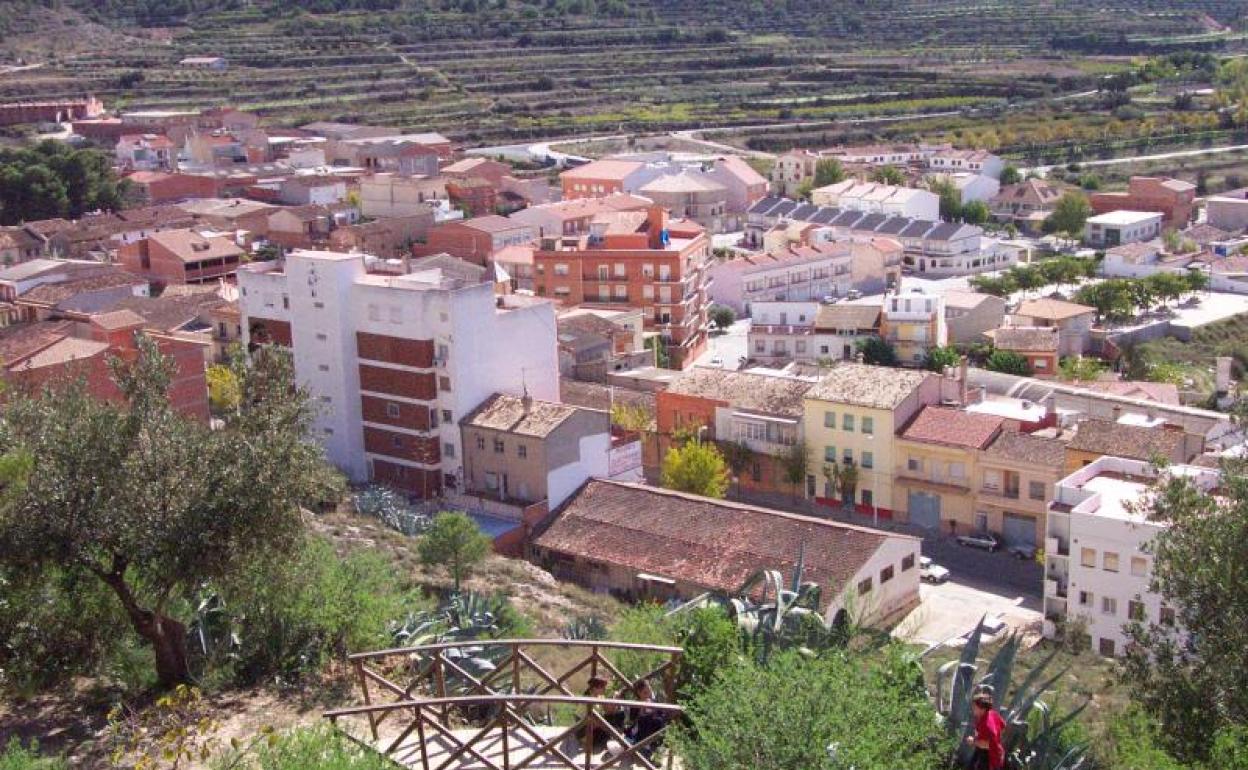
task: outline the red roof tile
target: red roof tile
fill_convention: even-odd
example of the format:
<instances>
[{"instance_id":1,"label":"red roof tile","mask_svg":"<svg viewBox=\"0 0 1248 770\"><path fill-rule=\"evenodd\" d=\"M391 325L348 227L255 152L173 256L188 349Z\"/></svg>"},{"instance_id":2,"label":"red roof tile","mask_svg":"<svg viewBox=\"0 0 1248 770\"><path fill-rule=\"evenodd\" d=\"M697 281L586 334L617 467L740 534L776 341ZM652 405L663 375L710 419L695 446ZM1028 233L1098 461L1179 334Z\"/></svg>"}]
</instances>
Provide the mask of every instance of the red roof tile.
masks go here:
<instances>
[{"instance_id":1,"label":"red roof tile","mask_svg":"<svg viewBox=\"0 0 1248 770\"><path fill-rule=\"evenodd\" d=\"M913 441L979 449L986 448L1000 430L1005 418L993 415L967 412L949 407L926 406L902 429L901 437Z\"/></svg>"}]
</instances>

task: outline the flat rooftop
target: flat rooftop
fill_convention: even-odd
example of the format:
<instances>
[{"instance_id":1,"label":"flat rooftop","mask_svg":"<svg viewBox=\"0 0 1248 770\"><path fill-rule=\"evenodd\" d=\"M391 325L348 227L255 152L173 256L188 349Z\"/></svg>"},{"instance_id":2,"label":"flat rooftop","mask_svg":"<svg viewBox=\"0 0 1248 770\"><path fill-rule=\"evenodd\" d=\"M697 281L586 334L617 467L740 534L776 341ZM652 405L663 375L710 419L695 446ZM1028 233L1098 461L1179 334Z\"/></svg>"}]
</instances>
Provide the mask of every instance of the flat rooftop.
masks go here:
<instances>
[{"instance_id":1,"label":"flat rooftop","mask_svg":"<svg viewBox=\"0 0 1248 770\"><path fill-rule=\"evenodd\" d=\"M1146 212L1119 210L1087 218L1087 224L1097 224L1105 226L1124 226L1143 223L1155 218L1161 218L1163 214L1156 212Z\"/></svg>"},{"instance_id":2,"label":"flat rooftop","mask_svg":"<svg viewBox=\"0 0 1248 770\"><path fill-rule=\"evenodd\" d=\"M1115 473L1102 473L1087 481L1083 486L1084 490L1100 495L1100 505L1094 514L1102 516L1127 521L1142 521L1144 517L1140 513L1132 512L1128 507L1141 501L1149 487L1146 481L1129 478Z\"/></svg>"}]
</instances>

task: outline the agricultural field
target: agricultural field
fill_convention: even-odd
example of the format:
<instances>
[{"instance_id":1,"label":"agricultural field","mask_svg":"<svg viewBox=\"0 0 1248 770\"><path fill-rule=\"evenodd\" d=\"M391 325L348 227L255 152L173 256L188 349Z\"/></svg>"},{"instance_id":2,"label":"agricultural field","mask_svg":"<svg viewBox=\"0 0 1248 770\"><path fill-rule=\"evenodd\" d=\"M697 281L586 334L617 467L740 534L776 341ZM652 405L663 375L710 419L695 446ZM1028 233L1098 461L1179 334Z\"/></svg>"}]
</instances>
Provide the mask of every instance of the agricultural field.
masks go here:
<instances>
[{"instance_id":1,"label":"agricultural field","mask_svg":"<svg viewBox=\"0 0 1248 770\"><path fill-rule=\"evenodd\" d=\"M1056 0L1025 5L992 0L970 3L892 0L864 5L844 0L685 2L677 0L580 0L572 2L369 0L352 1L226 0L175 3L66 1L53 10L25 0L0 0L0 63L29 67L0 75L0 101L97 94L112 108L188 108L227 103L258 112L270 124L297 124L312 120L364 121L439 131L467 145L539 138L783 124L714 138L763 151L868 137L951 139L1025 153L1025 143L1059 143L1115 119L1096 99L1066 98L1094 92L1103 78L1132 69L1135 58L1177 48L1234 51L1242 44L1238 4L1230 0L1081 3ZM224 73L187 70L176 65L182 57L224 55L231 65ZM1184 128L1211 130L1205 114ZM1135 132L1134 117L1119 121Z\"/></svg>"}]
</instances>

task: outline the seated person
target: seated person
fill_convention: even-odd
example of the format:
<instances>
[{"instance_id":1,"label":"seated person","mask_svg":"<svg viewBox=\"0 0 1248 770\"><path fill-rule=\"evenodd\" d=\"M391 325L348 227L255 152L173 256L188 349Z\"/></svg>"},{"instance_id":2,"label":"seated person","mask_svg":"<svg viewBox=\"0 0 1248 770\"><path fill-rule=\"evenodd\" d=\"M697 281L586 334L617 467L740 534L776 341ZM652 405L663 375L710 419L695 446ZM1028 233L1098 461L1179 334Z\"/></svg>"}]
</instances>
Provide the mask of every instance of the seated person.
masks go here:
<instances>
[{"instance_id":1,"label":"seated person","mask_svg":"<svg viewBox=\"0 0 1248 770\"><path fill-rule=\"evenodd\" d=\"M638 743L663 729L669 721L668 713L658 709L643 706L634 709L632 724L627 734L628 739L633 743ZM648 681L643 680L635 688L636 700L651 703L655 702L654 690ZM641 748L640 753L649 759L661 743L660 739Z\"/></svg>"}]
</instances>

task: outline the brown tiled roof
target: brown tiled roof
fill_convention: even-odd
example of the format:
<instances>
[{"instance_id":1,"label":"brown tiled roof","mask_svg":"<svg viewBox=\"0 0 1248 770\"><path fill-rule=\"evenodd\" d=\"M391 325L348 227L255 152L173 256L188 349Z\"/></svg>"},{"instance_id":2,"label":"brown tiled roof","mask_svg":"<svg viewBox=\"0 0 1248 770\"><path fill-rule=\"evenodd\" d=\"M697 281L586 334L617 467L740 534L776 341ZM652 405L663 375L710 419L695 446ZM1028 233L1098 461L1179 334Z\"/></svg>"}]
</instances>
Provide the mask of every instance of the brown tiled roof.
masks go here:
<instances>
[{"instance_id":1,"label":"brown tiled roof","mask_svg":"<svg viewBox=\"0 0 1248 770\"><path fill-rule=\"evenodd\" d=\"M32 288L19 298L24 301L56 304L84 293L118 287L147 285L147 280L120 270L84 278L54 283L46 283Z\"/></svg>"},{"instance_id":2,"label":"brown tiled roof","mask_svg":"<svg viewBox=\"0 0 1248 770\"><path fill-rule=\"evenodd\" d=\"M1057 352L1059 341L1058 329L1054 327L1037 327L1019 326L1017 327L1002 327L986 332L996 348L1007 351L1032 352Z\"/></svg>"},{"instance_id":3,"label":"brown tiled roof","mask_svg":"<svg viewBox=\"0 0 1248 770\"><path fill-rule=\"evenodd\" d=\"M40 322L15 324L0 328L0 366L8 367L15 362L27 357L38 351L51 345L67 336L72 328L72 323L63 321L44 321Z\"/></svg>"},{"instance_id":4,"label":"brown tiled roof","mask_svg":"<svg viewBox=\"0 0 1248 770\"><path fill-rule=\"evenodd\" d=\"M244 250L230 239L223 236L206 237L190 229L160 231L149 235L149 240L162 246L184 262L198 262L209 259L223 258L229 256L240 257L245 254Z\"/></svg>"},{"instance_id":5,"label":"brown tiled roof","mask_svg":"<svg viewBox=\"0 0 1248 770\"><path fill-rule=\"evenodd\" d=\"M115 305L114 309L131 311L142 318L145 328L168 332L175 330L208 311L230 305L237 305L220 297L215 286L197 286L193 292L182 288L178 291L172 292L168 289L159 297L128 297Z\"/></svg>"},{"instance_id":6,"label":"brown tiled roof","mask_svg":"<svg viewBox=\"0 0 1248 770\"><path fill-rule=\"evenodd\" d=\"M464 426L483 428L541 438L545 437L576 412L577 407L566 404L534 400L528 400L504 394L494 394L461 421Z\"/></svg>"},{"instance_id":7,"label":"brown tiled roof","mask_svg":"<svg viewBox=\"0 0 1248 770\"><path fill-rule=\"evenodd\" d=\"M734 592L752 575L767 568L791 574L804 548L804 580L818 583L829 597L837 595L888 539L913 539L824 520L646 486L594 479L589 481L557 511L552 522L534 543L539 547L621 567L633 572L648 573L707 589Z\"/></svg>"},{"instance_id":8,"label":"brown tiled roof","mask_svg":"<svg viewBox=\"0 0 1248 770\"><path fill-rule=\"evenodd\" d=\"M144 324L144 318L130 309L120 309L94 315L91 318L91 322L102 329L111 330L123 329L134 326L140 326Z\"/></svg>"},{"instance_id":9,"label":"brown tiled roof","mask_svg":"<svg viewBox=\"0 0 1248 770\"><path fill-rule=\"evenodd\" d=\"M717 367L694 367L673 380L667 389L669 393L698 397L726 402L734 408L769 414L799 417L803 414L803 398L815 383L808 380L749 372L727 370Z\"/></svg>"},{"instance_id":10,"label":"brown tiled roof","mask_svg":"<svg viewBox=\"0 0 1248 770\"><path fill-rule=\"evenodd\" d=\"M1095 312L1095 308L1065 301L1048 298L1022 301L1016 315L1058 321L1086 314Z\"/></svg>"},{"instance_id":11,"label":"brown tiled roof","mask_svg":"<svg viewBox=\"0 0 1248 770\"><path fill-rule=\"evenodd\" d=\"M1013 431L1002 431L986 449L986 455L1046 468L1062 469L1065 459L1065 444L1060 440L1029 435Z\"/></svg>"},{"instance_id":12,"label":"brown tiled roof","mask_svg":"<svg viewBox=\"0 0 1248 770\"><path fill-rule=\"evenodd\" d=\"M107 351L110 347L107 342L71 337L65 337L32 355L20 364L21 368L35 369L67 363L71 361L82 360L98 355Z\"/></svg>"},{"instance_id":13,"label":"brown tiled roof","mask_svg":"<svg viewBox=\"0 0 1248 770\"><path fill-rule=\"evenodd\" d=\"M559 176L564 179L609 179L621 181L630 174L643 167L643 163L634 161L612 160L598 160L565 171Z\"/></svg>"},{"instance_id":14,"label":"brown tiled roof","mask_svg":"<svg viewBox=\"0 0 1248 770\"><path fill-rule=\"evenodd\" d=\"M464 220L458 224L486 233L499 233L527 227L529 225L496 215L488 215Z\"/></svg>"},{"instance_id":15,"label":"brown tiled roof","mask_svg":"<svg viewBox=\"0 0 1248 770\"><path fill-rule=\"evenodd\" d=\"M1080 422L1068 446L1074 450L1139 460L1152 460L1157 454L1170 459L1181 446L1185 438L1181 430L1131 425L1096 419L1087 419Z\"/></svg>"},{"instance_id":16,"label":"brown tiled roof","mask_svg":"<svg viewBox=\"0 0 1248 770\"><path fill-rule=\"evenodd\" d=\"M967 412L954 408L935 406L926 406L901 430L900 437L908 440L952 446L982 449L988 445L1000 430L1005 419L994 415Z\"/></svg>"},{"instance_id":17,"label":"brown tiled roof","mask_svg":"<svg viewBox=\"0 0 1248 770\"><path fill-rule=\"evenodd\" d=\"M934 375L929 372L853 363L842 363L836 367L807 393L808 398L888 410L894 409L929 377Z\"/></svg>"},{"instance_id":18,"label":"brown tiled roof","mask_svg":"<svg viewBox=\"0 0 1248 770\"><path fill-rule=\"evenodd\" d=\"M608 386L598 383L575 380L568 378L560 378L560 395L562 402L577 406L603 410L609 410L614 403L642 409L653 417L655 413L655 393L621 386Z\"/></svg>"},{"instance_id":19,"label":"brown tiled roof","mask_svg":"<svg viewBox=\"0 0 1248 770\"><path fill-rule=\"evenodd\" d=\"M978 307L983 303L1000 299L991 295L973 291L953 290L948 290L944 295L946 307L966 309L973 309Z\"/></svg>"},{"instance_id":20,"label":"brown tiled roof","mask_svg":"<svg viewBox=\"0 0 1248 770\"><path fill-rule=\"evenodd\" d=\"M1181 405L1177 384L1169 383L1160 383L1137 381L1094 381L1073 383L1080 387L1106 393L1174 405Z\"/></svg>"},{"instance_id":21,"label":"brown tiled roof","mask_svg":"<svg viewBox=\"0 0 1248 770\"><path fill-rule=\"evenodd\" d=\"M878 329L880 324L881 306L866 304L847 304L841 303L832 305L822 305L818 308L814 323L814 329Z\"/></svg>"}]
</instances>

